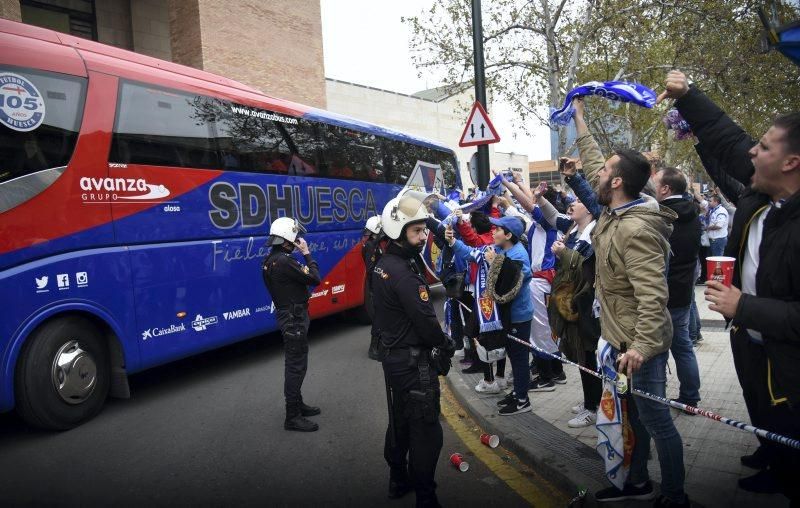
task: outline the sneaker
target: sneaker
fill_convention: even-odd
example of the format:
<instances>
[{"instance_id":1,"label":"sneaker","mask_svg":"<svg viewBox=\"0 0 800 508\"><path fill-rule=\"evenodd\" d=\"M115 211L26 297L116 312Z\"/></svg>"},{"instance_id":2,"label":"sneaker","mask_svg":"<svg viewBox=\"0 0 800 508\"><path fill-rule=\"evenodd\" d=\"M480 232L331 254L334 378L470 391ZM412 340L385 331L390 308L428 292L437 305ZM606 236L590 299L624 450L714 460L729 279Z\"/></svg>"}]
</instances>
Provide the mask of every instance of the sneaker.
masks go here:
<instances>
[{"instance_id":1,"label":"sneaker","mask_svg":"<svg viewBox=\"0 0 800 508\"><path fill-rule=\"evenodd\" d=\"M475 390L479 393L494 394L500 393L501 390L496 381L489 383L484 380L482 380L475 386Z\"/></svg>"},{"instance_id":2,"label":"sneaker","mask_svg":"<svg viewBox=\"0 0 800 508\"><path fill-rule=\"evenodd\" d=\"M461 359L464 358L465 354L463 347L462 349L456 350L453 357Z\"/></svg>"},{"instance_id":3,"label":"sneaker","mask_svg":"<svg viewBox=\"0 0 800 508\"><path fill-rule=\"evenodd\" d=\"M466 358L464 358L459 360L459 364L466 367L470 367L473 363L472 361Z\"/></svg>"},{"instance_id":4,"label":"sneaker","mask_svg":"<svg viewBox=\"0 0 800 508\"><path fill-rule=\"evenodd\" d=\"M575 417L568 421L568 427L573 428L580 428L589 426L593 425L596 421L596 412L584 410Z\"/></svg>"},{"instance_id":5,"label":"sneaker","mask_svg":"<svg viewBox=\"0 0 800 508\"><path fill-rule=\"evenodd\" d=\"M576 405L571 408L571 412L574 414L578 414L582 413L585 409L584 402L582 401Z\"/></svg>"},{"instance_id":6,"label":"sneaker","mask_svg":"<svg viewBox=\"0 0 800 508\"><path fill-rule=\"evenodd\" d=\"M552 380L544 381L539 377L535 377L530 383L528 391L539 392L550 392L555 390L555 385Z\"/></svg>"},{"instance_id":7,"label":"sneaker","mask_svg":"<svg viewBox=\"0 0 800 508\"><path fill-rule=\"evenodd\" d=\"M516 399L512 390L506 394L502 399L497 402L497 407L503 407L510 404L515 403Z\"/></svg>"},{"instance_id":8,"label":"sneaker","mask_svg":"<svg viewBox=\"0 0 800 508\"><path fill-rule=\"evenodd\" d=\"M501 391L502 390L506 390L508 387L508 382L505 378L501 377L498 377L494 379Z\"/></svg>"},{"instance_id":9,"label":"sneaker","mask_svg":"<svg viewBox=\"0 0 800 508\"><path fill-rule=\"evenodd\" d=\"M521 401L515 399L515 403L509 404L500 409L499 412L500 415L505 416L514 415L527 412L531 412L532 408L529 400L525 400L524 402L519 402Z\"/></svg>"},{"instance_id":10,"label":"sneaker","mask_svg":"<svg viewBox=\"0 0 800 508\"><path fill-rule=\"evenodd\" d=\"M561 373L556 375L553 379L554 383L561 384L567 384L567 378L565 372L562 371Z\"/></svg>"},{"instance_id":11,"label":"sneaker","mask_svg":"<svg viewBox=\"0 0 800 508\"><path fill-rule=\"evenodd\" d=\"M687 494L684 496L684 500L682 503L678 503L662 495L661 494L656 501L653 506L656 508L686 507L690 507L691 505Z\"/></svg>"},{"instance_id":12,"label":"sneaker","mask_svg":"<svg viewBox=\"0 0 800 508\"><path fill-rule=\"evenodd\" d=\"M639 487L629 484L625 484L623 489L621 490L614 486L601 490L595 493L595 500L600 503L605 502L611 502L631 499L636 500L653 500L656 496L652 483L649 479L645 484Z\"/></svg>"},{"instance_id":13,"label":"sneaker","mask_svg":"<svg viewBox=\"0 0 800 508\"><path fill-rule=\"evenodd\" d=\"M702 342L704 340L701 332L698 332L698 334L696 340L697 343Z\"/></svg>"}]
</instances>

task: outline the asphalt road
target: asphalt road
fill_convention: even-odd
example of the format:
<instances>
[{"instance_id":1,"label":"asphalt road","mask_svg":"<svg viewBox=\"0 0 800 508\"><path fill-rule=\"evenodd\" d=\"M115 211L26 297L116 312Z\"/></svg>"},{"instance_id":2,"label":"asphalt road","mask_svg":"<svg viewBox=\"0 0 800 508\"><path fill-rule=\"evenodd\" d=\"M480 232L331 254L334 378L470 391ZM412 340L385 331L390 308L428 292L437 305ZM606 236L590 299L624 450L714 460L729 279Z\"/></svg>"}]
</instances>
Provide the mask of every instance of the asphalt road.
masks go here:
<instances>
[{"instance_id":1,"label":"asphalt road","mask_svg":"<svg viewBox=\"0 0 800 508\"><path fill-rule=\"evenodd\" d=\"M366 358L370 327L349 323L337 315L311 323L310 368L303 388L306 402L322 407L319 432L309 434L283 431L283 358L279 334L268 335L131 376L131 400L110 400L99 417L69 432L51 433L28 428L13 413L0 415L0 505L238 505L299 506L309 505L344 506L414 506L413 493L398 501L387 500L388 469L382 455L387 416L381 365ZM465 451L462 443L444 421L445 441L437 471L440 501L446 506L525 506L526 502L475 458L468 473L459 473L447 463L450 452Z\"/></svg>"}]
</instances>

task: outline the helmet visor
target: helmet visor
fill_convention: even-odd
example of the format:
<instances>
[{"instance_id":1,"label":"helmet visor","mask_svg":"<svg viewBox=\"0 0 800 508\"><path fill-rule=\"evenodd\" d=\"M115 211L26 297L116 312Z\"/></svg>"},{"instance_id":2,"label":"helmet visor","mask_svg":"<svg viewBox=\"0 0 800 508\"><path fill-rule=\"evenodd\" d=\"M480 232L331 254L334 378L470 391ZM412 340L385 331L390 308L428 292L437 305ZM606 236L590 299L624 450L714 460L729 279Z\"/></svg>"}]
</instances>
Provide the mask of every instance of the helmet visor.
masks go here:
<instances>
[{"instance_id":1,"label":"helmet visor","mask_svg":"<svg viewBox=\"0 0 800 508\"><path fill-rule=\"evenodd\" d=\"M435 210L439 199L434 195L412 190L408 190L403 193L398 202L398 211L411 218L417 214L421 207L425 207L426 212L427 211Z\"/></svg>"}]
</instances>

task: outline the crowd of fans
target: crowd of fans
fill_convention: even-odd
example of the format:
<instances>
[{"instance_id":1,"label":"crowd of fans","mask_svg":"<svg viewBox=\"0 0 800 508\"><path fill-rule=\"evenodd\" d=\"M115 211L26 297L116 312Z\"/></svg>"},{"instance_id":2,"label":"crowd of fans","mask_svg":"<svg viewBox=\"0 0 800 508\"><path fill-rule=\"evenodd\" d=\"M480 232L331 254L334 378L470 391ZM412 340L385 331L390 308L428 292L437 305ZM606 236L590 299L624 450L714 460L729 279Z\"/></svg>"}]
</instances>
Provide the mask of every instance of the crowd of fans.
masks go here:
<instances>
[{"instance_id":1,"label":"crowd of fans","mask_svg":"<svg viewBox=\"0 0 800 508\"><path fill-rule=\"evenodd\" d=\"M698 155L716 186L702 195L681 170L652 162L636 150L620 149L606 159L585 123L583 98L575 101L579 159L564 159L559 167L569 191L544 184L529 189L518 177L501 178L502 187L482 206L465 213L471 203L481 202L482 194L474 190L456 202L428 224L442 250L440 272L448 297L446 321L451 335L464 343L458 354L464 371L484 374L474 390L499 396L498 415L509 416L537 410L527 393L554 390L566 381L559 355L596 371L598 340L613 347L616 370L631 377L632 387L666 397L666 365L671 351L680 383L678 401L694 407L701 402L701 377L693 348L702 338L694 286L707 283L706 300L730 323L734 362L752 424L789 437L800 438L800 369L800 265L794 259L800 251L800 235L792 235L800 222L800 112L778 117L759 142L752 139L679 71L670 72L662 99L671 99L694 133ZM661 470L661 493L656 506L689 506L684 484L683 446L667 405L635 396L629 404L629 421L635 437L627 482L596 493L597 501L656 498L647 468L651 437L656 443ZM759 473L740 480L741 488L756 492L781 492L798 503L798 485L791 480L800 465L799 451L763 439L754 455L742 457L742 463ZM582 372L583 399L575 405L568 427L594 425L604 387L599 379ZM706 256L736 257L733 285L706 280ZM508 339L508 335L530 341L535 350Z\"/></svg>"}]
</instances>

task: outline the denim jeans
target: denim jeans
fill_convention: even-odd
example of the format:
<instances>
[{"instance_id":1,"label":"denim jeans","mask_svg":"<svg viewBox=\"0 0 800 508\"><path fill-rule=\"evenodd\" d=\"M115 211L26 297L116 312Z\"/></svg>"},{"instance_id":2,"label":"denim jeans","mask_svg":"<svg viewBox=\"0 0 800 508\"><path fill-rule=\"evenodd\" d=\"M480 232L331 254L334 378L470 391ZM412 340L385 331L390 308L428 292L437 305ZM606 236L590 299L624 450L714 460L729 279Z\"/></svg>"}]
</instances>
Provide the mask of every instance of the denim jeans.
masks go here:
<instances>
[{"instance_id":1,"label":"denim jeans","mask_svg":"<svg viewBox=\"0 0 800 508\"><path fill-rule=\"evenodd\" d=\"M696 304L694 291L693 290L690 308L688 329L689 333L689 337L692 342L696 342L699 337L702 327L698 308Z\"/></svg>"},{"instance_id":2,"label":"denim jeans","mask_svg":"<svg viewBox=\"0 0 800 508\"><path fill-rule=\"evenodd\" d=\"M507 341L506 352L514 374L513 381L513 391L518 400L524 401L528 399L528 391L530 380L528 373L530 348L510 339ZM522 323L512 323L510 334L523 340L528 339L530 335L531 321L527 321Z\"/></svg>"},{"instance_id":3,"label":"denim jeans","mask_svg":"<svg viewBox=\"0 0 800 508\"><path fill-rule=\"evenodd\" d=\"M692 405L696 404L700 399L700 380L698 364L689 332L689 319L691 312L691 306L669 309L673 326L673 335L670 350L675 361L678 379L680 384L679 397L682 402Z\"/></svg>"},{"instance_id":4,"label":"denim jeans","mask_svg":"<svg viewBox=\"0 0 800 508\"><path fill-rule=\"evenodd\" d=\"M710 256L723 256L724 252L727 242L727 236L720 238L710 240L710 249L709 247Z\"/></svg>"},{"instance_id":5,"label":"denim jeans","mask_svg":"<svg viewBox=\"0 0 800 508\"><path fill-rule=\"evenodd\" d=\"M630 472L627 483L636 485L650 480L647 466L651 437L655 440L661 471L661 491L664 496L676 503L683 503L685 498L684 487L685 474L683 457L682 440L672 420L669 406L635 395L630 398L634 403L630 405L629 419L635 436L635 445L632 455ZM633 374L631 382L633 388L662 397L666 397L666 368L669 352L663 352L645 362L637 372Z\"/></svg>"}]
</instances>

